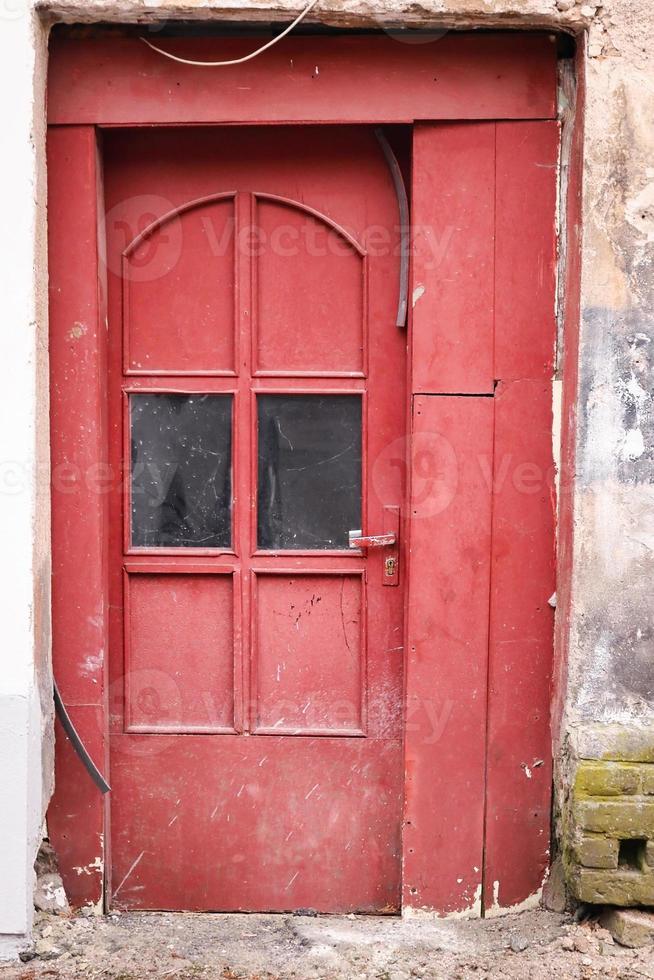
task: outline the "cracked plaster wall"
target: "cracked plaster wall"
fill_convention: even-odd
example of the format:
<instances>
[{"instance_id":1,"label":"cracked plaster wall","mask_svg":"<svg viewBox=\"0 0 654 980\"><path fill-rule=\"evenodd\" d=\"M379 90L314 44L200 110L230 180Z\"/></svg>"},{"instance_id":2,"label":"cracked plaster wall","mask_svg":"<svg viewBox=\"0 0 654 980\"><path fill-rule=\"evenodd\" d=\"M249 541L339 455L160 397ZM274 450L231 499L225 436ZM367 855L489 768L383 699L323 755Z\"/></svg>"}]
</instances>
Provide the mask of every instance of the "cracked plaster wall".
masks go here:
<instances>
[{"instance_id":1,"label":"cracked plaster wall","mask_svg":"<svg viewBox=\"0 0 654 980\"><path fill-rule=\"evenodd\" d=\"M645 726L654 725L654 421L652 394L654 351L654 16L649 5L638 0L616 0L598 10L589 30L586 89L582 275L573 587L566 722L569 729L584 723L635 721Z\"/></svg>"}]
</instances>

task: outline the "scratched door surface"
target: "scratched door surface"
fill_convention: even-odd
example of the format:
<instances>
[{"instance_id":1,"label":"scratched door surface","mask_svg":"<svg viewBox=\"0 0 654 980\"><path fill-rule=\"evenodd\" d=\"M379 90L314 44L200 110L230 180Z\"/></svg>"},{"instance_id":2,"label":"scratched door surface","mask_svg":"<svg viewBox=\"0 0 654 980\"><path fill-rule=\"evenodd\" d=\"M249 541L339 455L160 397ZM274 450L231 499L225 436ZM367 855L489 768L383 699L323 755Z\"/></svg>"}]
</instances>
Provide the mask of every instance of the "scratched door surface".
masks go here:
<instances>
[{"instance_id":1,"label":"scratched door surface","mask_svg":"<svg viewBox=\"0 0 654 980\"><path fill-rule=\"evenodd\" d=\"M406 334L395 326L399 277L397 200L383 155L372 129L351 127L233 128L116 131L104 133L104 166L110 358L110 445L113 467L122 473L121 489L110 496L111 901L116 907L150 909L389 911L398 908L400 897L402 622L404 574L400 514L404 474ZM348 531L396 533L400 548L349 548Z\"/></svg>"}]
</instances>

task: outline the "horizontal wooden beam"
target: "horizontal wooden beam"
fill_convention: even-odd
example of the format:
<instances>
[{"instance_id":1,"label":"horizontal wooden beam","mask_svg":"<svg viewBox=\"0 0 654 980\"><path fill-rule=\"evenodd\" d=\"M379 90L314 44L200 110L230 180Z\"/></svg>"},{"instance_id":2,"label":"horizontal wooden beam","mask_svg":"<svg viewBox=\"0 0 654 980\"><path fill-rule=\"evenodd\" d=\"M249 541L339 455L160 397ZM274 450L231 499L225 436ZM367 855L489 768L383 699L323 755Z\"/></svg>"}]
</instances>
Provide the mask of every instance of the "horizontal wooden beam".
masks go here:
<instances>
[{"instance_id":1,"label":"horizontal wooden beam","mask_svg":"<svg viewBox=\"0 0 654 980\"><path fill-rule=\"evenodd\" d=\"M139 125L285 123L407 123L419 120L539 119L555 117L556 51L551 37L543 33L475 35L450 33L439 39L410 45L385 35L339 37L290 36L260 56L239 66L206 68L179 64L150 49L138 38L78 40L57 38L51 44L48 97L49 124ZM255 38L156 38L154 43L171 54L193 60L212 61L240 57L257 47Z\"/></svg>"}]
</instances>

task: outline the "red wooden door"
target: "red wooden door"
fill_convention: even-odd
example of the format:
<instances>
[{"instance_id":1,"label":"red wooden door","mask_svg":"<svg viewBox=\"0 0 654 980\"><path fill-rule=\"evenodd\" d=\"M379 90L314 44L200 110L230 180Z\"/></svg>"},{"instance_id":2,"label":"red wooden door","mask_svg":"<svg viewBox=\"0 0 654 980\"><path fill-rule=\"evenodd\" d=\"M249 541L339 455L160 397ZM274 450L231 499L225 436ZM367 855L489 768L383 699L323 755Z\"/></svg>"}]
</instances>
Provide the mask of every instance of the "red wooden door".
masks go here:
<instances>
[{"instance_id":1,"label":"red wooden door","mask_svg":"<svg viewBox=\"0 0 654 980\"><path fill-rule=\"evenodd\" d=\"M111 902L121 908L287 910L392 910L400 907L401 709L403 645L402 467L387 464L404 439L406 334L395 327L399 276L397 203L386 163L372 129L361 127L235 128L108 131L104 143L109 329L109 427L112 462L124 475L110 505ZM348 531L395 532L400 548L351 549Z\"/></svg>"}]
</instances>

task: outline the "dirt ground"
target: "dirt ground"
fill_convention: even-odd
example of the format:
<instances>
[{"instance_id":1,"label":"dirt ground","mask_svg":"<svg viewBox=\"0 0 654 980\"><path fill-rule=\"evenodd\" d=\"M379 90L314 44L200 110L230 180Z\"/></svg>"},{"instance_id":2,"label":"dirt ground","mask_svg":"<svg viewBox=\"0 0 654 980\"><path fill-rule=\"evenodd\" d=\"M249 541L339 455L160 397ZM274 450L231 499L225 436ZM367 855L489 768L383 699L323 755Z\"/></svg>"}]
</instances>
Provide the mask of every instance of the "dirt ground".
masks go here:
<instances>
[{"instance_id":1,"label":"dirt ground","mask_svg":"<svg viewBox=\"0 0 654 980\"><path fill-rule=\"evenodd\" d=\"M156 977L192 980L252 980L334 978L353 980L409 980L413 977L449 980L508 978L523 980L613 978L624 980L654 979L654 947L631 951L615 944L609 934L592 919L578 924L569 916L536 910L485 921L279 915L149 913L112 915L105 917L39 915L34 934L36 957L26 962L0 967L0 980L30 980L40 978L88 978L94 980L133 980Z\"/></svg>"}]
</instances>

